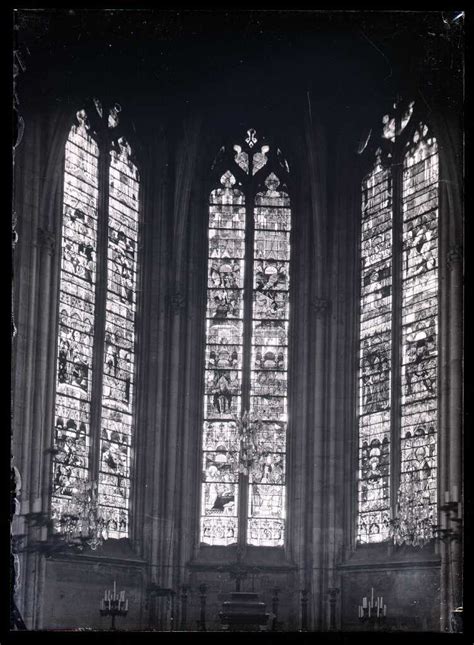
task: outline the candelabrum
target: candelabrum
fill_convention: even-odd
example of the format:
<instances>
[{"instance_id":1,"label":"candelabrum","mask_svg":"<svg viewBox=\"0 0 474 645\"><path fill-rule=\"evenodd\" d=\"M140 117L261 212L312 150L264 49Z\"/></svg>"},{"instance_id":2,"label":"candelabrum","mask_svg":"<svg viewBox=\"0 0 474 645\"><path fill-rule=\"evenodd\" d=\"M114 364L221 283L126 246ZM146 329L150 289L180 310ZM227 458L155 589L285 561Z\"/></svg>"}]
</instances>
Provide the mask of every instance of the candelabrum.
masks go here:
<instances>
[{"instance_id":1,"label":"candelabrum","mask_svg":"<svg viewBox=\"0 0 474 645\"><path fill-rule=\"evenodd\" d=\"M376 626L382 625L385 621L387 613L387 606L383 601L383 596L378 596L374 597L374 590L372 586L370 596L364 596L362 599L362 604L358 606L358 617L361 623L367 623Z\"/></svg>"},{"instance_id":2,"label":"candelabrum","mask_svg":"<svg viewBox=\"0 0 474 645\"><path fill-rule=\"evenodd\" d=\"M122 591L117 594L116 587L116 582L114 580L113 593L109 590L105 590L104 596L101 600L100 609L100 616L111 616L111 630L115 630L115 620L116 616L126 616L128 612L128 599L125 598L125 591Z\"/></svg>"}]
</instances>

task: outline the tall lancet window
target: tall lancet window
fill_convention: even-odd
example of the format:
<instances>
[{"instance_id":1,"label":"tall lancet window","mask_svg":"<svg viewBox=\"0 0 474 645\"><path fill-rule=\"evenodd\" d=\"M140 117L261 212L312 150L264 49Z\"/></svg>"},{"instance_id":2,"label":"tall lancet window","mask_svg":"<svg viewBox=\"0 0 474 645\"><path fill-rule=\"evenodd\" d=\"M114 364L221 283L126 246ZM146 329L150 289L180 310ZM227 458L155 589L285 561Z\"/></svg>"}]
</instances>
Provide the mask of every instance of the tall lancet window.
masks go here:
<instances>
[{"instance_id":1,"label":"tall lancet window","mask_svg":"<svg viewBox=\"0 0 474 645\"><path fill-rule=\"evenodd\" d=\"M214 188L210 194L209 209L204 421L202 440L203 457L200 534L202 543L213 545L244 544L275 547L285 544L285 465L288 412L287 390L288 378L289 273L291 212L287 183L289 167L280 150L268 143L250 128L244 140L222 148L213 166Z\"/></svg>"},{"instance_id":2,"label":"tall lancet window","mask_svg":"<svg viewBox=\"0 0 474 645\"><path fill-rule=\"evenodd\" d=\"M438 289L438 159L436 140L411 103L405 111L396 107L394 114L385 116L380 145L375 151L375 163L363 181L362 192L359 415L358 543L374 543L392 539L398 544L422 545L432 537L432 525L436 524L437 500L437 389Z\"/></svg>"},{"instance_id":3,"label":"tall lancet window","mask_svg":"<svg viewBox=\"0 0 474 645\"><path fill-rule=\"evenodd\" d=\"M86 538L95 531L90 544L95 545L98 539L127 537L129 521L130 473L133 432L133 391L135 360L135 319L137 296L137 256L139 213L138 197L139 183L138 171L132 159L130 146L120 132L118 104L106 111L97 100L88 112L81 111L70 131L65 150L61 260L59 287L59 311L55 409L53 443L51 512L56 531Z\"/></svg>"}]
</instances>

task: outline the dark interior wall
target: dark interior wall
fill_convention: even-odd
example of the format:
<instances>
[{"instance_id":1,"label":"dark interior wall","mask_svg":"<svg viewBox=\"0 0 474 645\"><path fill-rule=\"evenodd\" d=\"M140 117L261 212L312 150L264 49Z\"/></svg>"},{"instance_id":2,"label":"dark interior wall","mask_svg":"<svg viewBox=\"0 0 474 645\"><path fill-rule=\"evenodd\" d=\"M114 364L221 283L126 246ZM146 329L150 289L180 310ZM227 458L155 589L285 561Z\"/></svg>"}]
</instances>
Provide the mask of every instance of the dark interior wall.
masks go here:
<instances>
[{"instance_id":1,"label":"dark interior wall","mask_svg":"<svg viewBox=\"0 0 474 645\"><path fill-rule=\"evenodd\" d=\"M49 481L45 454L50 440L47 418L43 419L41 439L33 435L29 420L50 402L53 365L35 339L39 326L53 348L55 319L40 308L43 292L57 288L57 254L47 261L51 236L59 249L58 204L46 201L48 193L60 195L61 151L74 112L90 96L121 103L123 120L140 155L144 196L144 240L143 315L138 325L146 356L140 357L136 505L132 542L115 554L105 546L98 559L42 560L29 555L23 568L23 608L30 625L52 628L73 627L74 615L85 625L104 627L96 607L105 587L122 580L136 604L126 627L168 629L171 609L166 599L151 600L138 612L150 584L173 589L189 584L188 624L192 629L200 615L199 584L208 585L207 614L213 626L223 593L236 588L230 572L236 554L225 555L217 567L213 553L206 554L197 546L197 498L189 493L199 487L200 380L201 376L205 271L207 172L224 138L246 132L247 127L266 128L279 140L295 176L294 213L298 252L293 264L296 286L294 395L295 417L289 448L291 455L289 545L280 560L259 555L241 588L260 590L269 608L274 587L281 588L279 614L287 629L301 628L301 589L309 589L309 626L319 631L330 627L328 589L337 587L336 624L353 630L359 599L375 586L391 600L396 628L437 629L436 607L439 599L439 555L408 552L400 565L385 551L374 569L373 554L354 554L350 538L352 464L347 451L354 433L353 406L354 389L353 372L356 246L360 172L358 146L400 93L455 113L459 106L460 68L456 26L439 12L269 12L17 10L16 42L26 68L18 77L19 114L26 120L16 164L19 245L15 254L15 314L17 321L15 450L25 467L24 490L30 504L40 496L47 507ZM31 383L44 392L44 399L32 394ZM411 603L425 594L421 610ZM78 599L78 614L70 612L74 597ZM178 599L174 618L180 620ZM402 593L408 585L414 597ZM54 313L54 296L48 305Z\"/></svg>"}]
</instances>

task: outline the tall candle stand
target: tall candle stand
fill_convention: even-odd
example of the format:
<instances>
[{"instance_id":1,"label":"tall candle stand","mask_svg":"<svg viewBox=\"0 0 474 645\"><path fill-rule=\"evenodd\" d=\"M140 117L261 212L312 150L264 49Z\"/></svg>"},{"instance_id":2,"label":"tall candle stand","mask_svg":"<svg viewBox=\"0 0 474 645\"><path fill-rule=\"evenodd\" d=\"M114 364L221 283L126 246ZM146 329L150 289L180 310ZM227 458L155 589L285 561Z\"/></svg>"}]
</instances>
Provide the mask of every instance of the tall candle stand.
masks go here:
<instances>
[{"instance_id":1,"label":"tall candle stand","mask_svg":"<svg viewBox=\"0 0 474 645\"><path fill-rule=\"evenodd\" d=\"M370 596L366 596L362 598L362 604L358 606L358 618L361 623L371 625L376 628L381 627L385 622L387 611L387 606L383 601L383 596L378 596L374 597L374 590L372 586Z\"/></svg>"},{"instance_id":2,"label":"tall candle stand","mask_svg":"<svg viewBox=\"0 0 474 645\"><path fill-rule=\"evenodd\" d=\"M125 598L125 591L120 591L117 595L116 586L116 581L113 582L113 594L111 590L105 590L104 596L101 600L100 611L101 616L111 616L111 630L116 630L115 621L116 616L126 616L128 612L128 599Z\"/></svg>"}]
</instances>

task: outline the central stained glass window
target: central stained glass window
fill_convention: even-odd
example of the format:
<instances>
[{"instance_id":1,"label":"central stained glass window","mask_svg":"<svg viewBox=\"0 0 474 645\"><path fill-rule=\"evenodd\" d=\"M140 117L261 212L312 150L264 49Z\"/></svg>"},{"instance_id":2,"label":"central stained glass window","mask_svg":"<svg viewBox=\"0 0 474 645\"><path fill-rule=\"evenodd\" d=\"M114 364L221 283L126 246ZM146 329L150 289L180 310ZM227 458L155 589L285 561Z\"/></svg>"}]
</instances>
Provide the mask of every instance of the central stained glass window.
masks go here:
<instances>
[{"instance_id":1,"label":"central stained glass window","mask_svg":"<svg viewBox=\"0 0 474 645\"><path fill-rule=\"evenodd\" d=\"M248 129L245 140L221 151L213 167L216 183L209 200L208 261L206 328L204 419L202 446L203 454L200 542L211 545L231 545L239 542L257 546L277 547L284 545L285 525L285 465L288 412L287 391L288 371L289 279L291 213L287 184L289 167L280 150L259 138L255 129ZM242 420L248 418L252 429L251 458L242 449Z\"/></svg>"}]
</instances>

